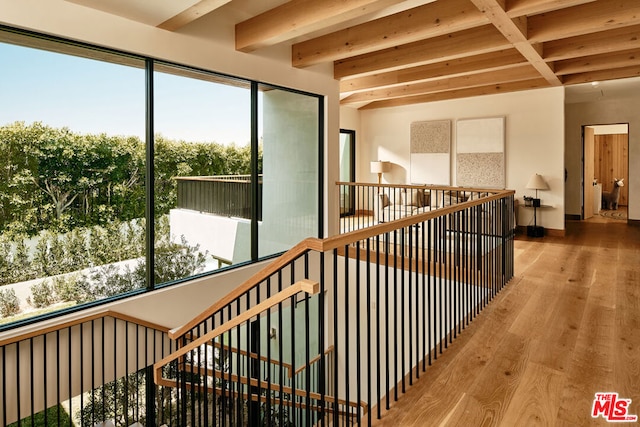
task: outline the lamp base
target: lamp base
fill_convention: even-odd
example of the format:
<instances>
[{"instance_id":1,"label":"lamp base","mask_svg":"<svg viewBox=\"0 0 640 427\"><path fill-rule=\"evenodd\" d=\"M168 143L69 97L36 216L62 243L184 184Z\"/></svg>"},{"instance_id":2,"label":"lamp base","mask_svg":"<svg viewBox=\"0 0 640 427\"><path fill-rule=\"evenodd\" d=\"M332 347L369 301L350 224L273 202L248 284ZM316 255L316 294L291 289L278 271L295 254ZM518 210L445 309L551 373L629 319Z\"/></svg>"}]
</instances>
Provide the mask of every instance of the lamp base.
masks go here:
<instances>
[{"instance_id":1,"label":"lamp base","mask_svg":"<svg viewBox=\"0 0 640 427\"><path fill-rule=\"evenodd\" d=\"M527 236L532 237L543 237L544 235L544 227L540 226L527 226Z\"/></svg>"}]
</instances>

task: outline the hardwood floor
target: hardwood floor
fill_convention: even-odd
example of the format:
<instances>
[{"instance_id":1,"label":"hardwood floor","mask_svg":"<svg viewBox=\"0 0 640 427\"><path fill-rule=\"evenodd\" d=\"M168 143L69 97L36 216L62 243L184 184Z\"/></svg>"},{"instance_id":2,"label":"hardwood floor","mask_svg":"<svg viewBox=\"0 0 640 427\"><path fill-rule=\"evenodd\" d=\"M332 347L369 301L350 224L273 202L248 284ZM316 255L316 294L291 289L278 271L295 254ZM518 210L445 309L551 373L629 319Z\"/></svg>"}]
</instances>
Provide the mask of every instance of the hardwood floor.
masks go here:
<instances>
[{"instance_id":1,"label":"hardwood floor","mask_svg":"<svg viewBox=\"0 0 640 427\"><path fill-rule=\"evenodd\" d=\"M515 244L516 275L514 279L420 378L380 419L371 421L376 426L575 426L608 425L604 418L592 419L591 413L595 392L617 392L621 398L632 399L628 413L640 416L640 227L627 225L625 221L596 219L588 221L567 222L565 237L547 237L535 239L520 236Z\"/></svg>"}]
</instances>

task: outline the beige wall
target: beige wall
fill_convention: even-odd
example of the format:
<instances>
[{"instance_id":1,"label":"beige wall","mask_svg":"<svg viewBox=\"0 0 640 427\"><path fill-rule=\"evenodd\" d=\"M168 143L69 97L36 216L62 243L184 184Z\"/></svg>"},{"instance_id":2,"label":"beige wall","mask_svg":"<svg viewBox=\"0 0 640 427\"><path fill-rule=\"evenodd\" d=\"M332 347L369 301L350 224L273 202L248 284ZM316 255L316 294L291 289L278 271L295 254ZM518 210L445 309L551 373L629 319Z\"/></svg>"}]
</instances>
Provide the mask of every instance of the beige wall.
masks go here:
<instances>
[{"instance_id":1,"label":"beige wall","mask_svg":"<svg viewBox=\"0 0 640 427\"><path fill-rule=\"evenodd\" d=\"M525 188L528 180L533 173L543 174L551 189L539 194L544 204L554 206L538 214L538 222L548 228L564 231L564 90L560 88L544 89L439 102L402 107L360 111L360 123L350 116L354 113L343 108L342 117L359 126L357 153L357 181L374 182L376 178L370 174L368 165L371 160L388 160L393 163L391 172L384 175L384 182L402 184L410 183L410 162L409 158L410 124L415 121L448 119L452 121L452 182L455 186L455 124L458 119L502 116L506 117L506 187L516 191L516 197L521 198L525 195L533 195L532 191ZM518 220L519 225L527 225L533 221L533 211L521 210Z\"/></svg>"}]
</instances>

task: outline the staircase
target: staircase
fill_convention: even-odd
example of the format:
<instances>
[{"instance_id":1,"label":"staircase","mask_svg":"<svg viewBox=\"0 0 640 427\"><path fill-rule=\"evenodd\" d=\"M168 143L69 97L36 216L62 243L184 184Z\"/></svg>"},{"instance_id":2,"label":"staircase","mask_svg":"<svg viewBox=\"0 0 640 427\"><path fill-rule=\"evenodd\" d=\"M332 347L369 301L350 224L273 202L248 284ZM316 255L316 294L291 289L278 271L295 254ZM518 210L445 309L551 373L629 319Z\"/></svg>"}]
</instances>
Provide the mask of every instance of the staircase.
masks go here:
<instances>
[{"instance_id":1,"label":"staircase","mask_svg":"<svg viewBox=\"0 0 640 427\"><path fill-rule=\"evenodd\" d=\"M55 405L70 400L69 415L87 426L163 426L355 425L368 424L410 387L513 277L513 191L477 191L479 197L457 204L360 229L326 239L309 238L299 243L190 321L172 330L113 312L105 312L28 333L0 342L0 423L4 425L45 416L45 424L69 424Z\"/></svg>"}]
</instances>

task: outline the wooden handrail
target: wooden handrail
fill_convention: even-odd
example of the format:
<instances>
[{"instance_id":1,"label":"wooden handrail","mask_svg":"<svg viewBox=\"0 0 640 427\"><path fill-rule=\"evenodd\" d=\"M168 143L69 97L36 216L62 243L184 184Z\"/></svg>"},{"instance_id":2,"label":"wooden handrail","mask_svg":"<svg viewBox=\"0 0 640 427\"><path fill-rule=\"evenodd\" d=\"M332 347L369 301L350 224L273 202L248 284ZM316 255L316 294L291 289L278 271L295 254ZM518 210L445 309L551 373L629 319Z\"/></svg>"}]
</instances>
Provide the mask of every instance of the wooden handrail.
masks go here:
<instances>
[{"instance_id":1,"label":"wooden handrail","mask_svg":"<svg viewBox=\"0 0 640 427\"><path fill-rule=\"evenodd\" d=\"M260 386L261 390L280 391L286 394L302 397L308 397L314 400L322 400L322 395L315 392L309 392L299 389L294 390L286 386L277 386L269 388L269 383L265 381L227 373L220 371L216 371L216 378L227 379L236 382L254 387ZM219 395L231 395L234 397L250 398L254 401L268 402L267 396L259 396L255 394L242 392L238 392L234 390L223 389L219 387L203 386L195 386L191 384L185 384L185 388L191 390L202 390L206 389L208 393L215 393ZM363 415L368 413L368 404L363 401L359 402L348 401L337 398L331 395L325 394L324 401L346 406L349 407L355 407L360 406L363 410ZM166 387L177 388L176 380L163 379L157 385ZM289 400L283 399L283 403L288 406L293 406L299 408L306 408L306 404ZM325 407L324 411L328 413L332 413L336 411ZM272 397L271 400L280 400Z\"/></svg>"},{"instance_id":2,"label":"wooden handrail","mask_svg":"<svg viewBox=\"0 0 640 427\"><path fill-rule=\"evenodd\" d=\"M137 325L157 330L165 333L169 333L169 328L164 326L160 325L125 314L110 310L105 310L100 312L89 315L65 322L11 337L0 341L0 347L4 346L53 332L71 327L94 320L106 317L110 317L121 320L137 324Z\"/></svg>"},{"instance_id":3,"label":"wooden handrail","mask_svg":"<svg viewBox=\"0 0 640 427\"><path fill-rule=\"evenodd\" d=\"M499 193L506 190L469 187L454 187L441 185L415 184L403 184L363 183L344 181L336 181L335 185L362 186L377 188L384 188L417 189L440 191L441 190L445 191L468 192L495 193Z\"/></svg>"},{"instance_id":4,"label":"wooden handrail","mask_svg":"<svg viewBox=\"0 0 640 427\"><path fill-rule=\"evenodd\" d=\"M282 367L287 370L287 377L291 378L293 374L293 365L279 361L274 359L270 359L265 356L261 355L259 356L258 354L234 347L225 345L219 342L217 342L212 345L212 347L221 349L222 350L227 350L232 353L238 353L241 355L249 357L251 359L259 360L270 364L274 364Z\"/></svg>"},{"instance_id":5,"label":"wooden handrail","mask_svg":"<svg viewBox=\"0 0 640 427\"><path fill-rule=\"evenodd\" d=\"M311 295L316 295L319 291L319 283L304 279L294 284L232 319L220 326L190 342L186 345L158 362L154 364L154 378L157 384L162 379L161 372L163 367L172 361L182 357L187 353L205 344L235 327L240 325L246 322L253 317L258 315L267 310L301 292L305 292Z\"/></svg>"},{"instance_id":6,"label":"wooden handrail","mask_svg":"<svg viewBox=\"0 0 640 427\"><path fill-rule=\"evenodd\" d=\"M236 382L253 387L259 387L264 390L281 391L283 393L303 397L308 397L314 400L322 400L322 394L315 392L310 392L300 389L293 389L288 386L275 385L266 381L230 373L215 369L210 369L192 367L186 372L196 373L200 375L210 376L214 378L226 379L232 382ZM367 414L368 408L367 402L356 402L348 401L325 394L325 401L335 402L336 404L354 407L359 406L363 408L363 412ZM155 384L162 386L177 388L177 383L175 379L162 378ZM207 390L213 392L213 387L207 386Z\"/></svg>"},{"instance_id":7,"label":"wooden handrail","mask_svg":"<svg viewBox=\"0 0 640 427\"><path fill-rule=\"evenodd\" d=\"M515 194L515 190L494 190L453 187L437 187L442 189L456 191L478 191L490 193L495 193L484 197L459 203L376 225L323 239L313 238L308 238L298 243L282 255L241 284L224 297L213 304L191 320L179 327L169 331L169 336L173 339L179 338L195 327L266 279L298 258L308 251L323 252L346 246L352 243L370 238L404 228L439 217ZM386 184L381 184L383 186L398 187Z\"/></svg>"},{"instance_id":8,"label":"wooden handrail","mask_svg":"<svg viewBox=\"0 0 640 427\"><path fill-rule=\"evenodd\" d=\"M225 296L185 324L168 332L169 336L174 339L180 338L187 333L197 325L204 321L220 309L226 306L244 294L249 289L257 283L259 283L285 266L303 254L309 247L308 240L319 240L317 239L309 238L302 241L286 252L264 268L252 276Z\"/></svg>"},{"instance_id":9,"label":"wooden handrail","mask_svg":"<svg viewBox=\"0 0 640 427\"><path fill-rule=\"evenodd\" d=\"M327 348L323 354L319 354L310 360L308 364L305 363L296 369L294 375L296 375L305 370L307 366L310 366L319 361L320 361L323 356L326 356L330 354L334 350L334 346L332 345Z\"/></svg>"}]
</instances>

